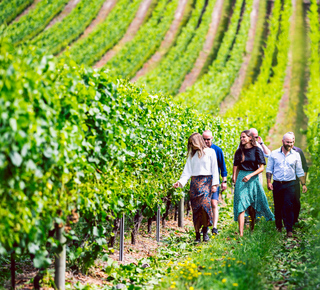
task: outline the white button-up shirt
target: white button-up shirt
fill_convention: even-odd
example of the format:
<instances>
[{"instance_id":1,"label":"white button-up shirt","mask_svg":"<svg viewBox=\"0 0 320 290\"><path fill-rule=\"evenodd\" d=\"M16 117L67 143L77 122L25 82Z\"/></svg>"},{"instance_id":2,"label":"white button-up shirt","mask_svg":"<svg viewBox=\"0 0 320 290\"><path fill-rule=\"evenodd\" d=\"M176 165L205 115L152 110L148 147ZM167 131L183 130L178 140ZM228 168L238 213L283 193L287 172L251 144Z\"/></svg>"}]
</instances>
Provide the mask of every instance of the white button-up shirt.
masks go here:
<instances>
[{"instance_id":1,"label":"white button-up shirt","mask_svg":"<svg viewBox=\"0 0 320 290\"><path fill-rule=\"evenodd\" d=\"M300 154L293 149L285 155L282 151L282 146L278 149L273 151L272 152L269 157L266 172L273 174L273 179L276 181L291 181L296 179L296 176L300 177L304 176L304 172L302 166Z\"/></svg>"}]
</instances>

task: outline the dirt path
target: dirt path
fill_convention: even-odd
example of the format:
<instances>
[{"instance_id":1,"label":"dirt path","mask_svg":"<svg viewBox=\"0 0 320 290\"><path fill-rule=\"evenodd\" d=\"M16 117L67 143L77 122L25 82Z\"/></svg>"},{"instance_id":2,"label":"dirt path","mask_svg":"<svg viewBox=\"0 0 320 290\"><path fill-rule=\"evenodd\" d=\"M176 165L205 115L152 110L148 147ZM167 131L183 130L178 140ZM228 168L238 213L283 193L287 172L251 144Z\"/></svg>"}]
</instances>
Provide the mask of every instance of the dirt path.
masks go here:
<instances>
[{"instance_id":1,"label":"dirt path","mask_svg":"<svg viewBox=\"0 0 320 290\"><path fill-rule=\"evenodd\" d=\"M286 125L286 119L288 116L288 112L290 100L289 101L290 95L290 86L293 66L292 65L292 59L294 39L294 34L296 23L295 24L296 8L296 0L292 0L292 14L290 18L290 25L291 23L290 32L290 46L288 56L288 62L286 70L286 74L284 82L284 94L283 94L279 104L279 108L274 127L270 129L268 135L267 140L271 144L267 147L274 149L280 146L282 138L284 134L287 130Z\"/></svg>"},{"instance_id":2,"label":"dirt path","mask_svg":"<svg viewBox=\"0 0 320 290\"><path fill-rule=\"evenodd\" d=\"M35 0L30 6L25 9L22 13L17 16L13 22L15 22L19 21L21 17L25 15L37 5L37 3L38 3L42 0Z\"/></svg>"},{"instance_id":3,"label":"dirt path","mask_svg":"<svg viewBox=\"0 0 320 290\"><path fill-rule=\"evenodd\" d=\"M103 21L104 21L107 16L115 5L117 1L118 0L106 0L102 6L97 16L85 30L83 34L81 35L80 39L84 38L85 37L90 33L91 33L94 28Z\"/></svg>"},{"instance_id":4,"label":"dirt path","mask_svg":"<svg viewBox=\"0 0 320 290\"><path fill-rule=\"evenodd\" d=\"M137 32L144 21L150 6L153 0L144 0L140 6L138 11L134 19L130 25L125 35L124 36L115 47L107 52L93 67L95 68L99 68L105 65L126 43L132 40Z\"/></svg>"},{"instance_id":5,"label":"dirt path","mask_svg":"<svg viewBox=\"0 0 320 290\"><path fill-rule=\"evenodd\" d=\"M255 37L256 33L256 28L259 17L259 6L260 0L253 0L253 6L252 11L250 15L250 26L248 35L248 39L246 45L246 51L241 68L240 68L238 76L235 81L230 90L230 94L224 99L220 105L220 114L223 114L230 108L235 104L239 97L242 88L244 83L251 57L252 49L253 51Z\"/></svg>"},{"instance_id":6,"label":"dirt path","mask_svg":"<svg viewBox=\"0 0 320 290\"><path fill-rule=\"evenodd\" d=\"M179 3L177 9L175 13L174 19L160 46L158 50L143 66L137 73L135 77L130 81L133 82L137 81L137 79L145 74L157 65L165 54L166 54L169 49L174 41L178 32L180 25L180 24L183 19L186 6L187 6L188 0L179 0Z\"/></svg>"},{"instance_id":7,"label":"dirt path","mask_svg":"<svg viewBox=\"0 0 320 290\"><path fill-rule=\"evenodd\" d=\"M56 23L62 21L72 10L78 3L81 0L70 0L64 8L61 13L52 19L45 29L46 30L48 29Z\"/></svg>"},{"instance_id":8,"label":"dirt path","mask_svg":"<svg viewBox=\"0 0 320 290\"><path fill-rule=\"evenodd\" d=\"M310 49L309 45L305 45L308 41L307 26L308 28L308 18L305 12L306 8L302 0L296 0L295 33L293 42L294 44L293 48L292 75L290 85L289 106L286 121L286 131L295 131L296 146L306 150L307 144L306 135L300 129L307 130L308 126L308 120L304 112L304 107L307 103L307 98L306 96L308 87L309 71L308 61L310 54Z\"/></svg>"},{"instance_id":9,"label":"dirt path","mask_svg":"<svg viewBox=\"0 0 320 290\"><path fill-rule=\"evenodd\" d=\"M187 87L192 86L195 82L200 74L205 63L211 51L214 44L214 40L218 29L222 14L223 6L223 0L217 0L214 7L212 14L212 18L203 48L198 57L195 63L193 68L189 74L187 74L180 88L179 93L181 93L185 91Z\"/></svg>"}]
</instances>

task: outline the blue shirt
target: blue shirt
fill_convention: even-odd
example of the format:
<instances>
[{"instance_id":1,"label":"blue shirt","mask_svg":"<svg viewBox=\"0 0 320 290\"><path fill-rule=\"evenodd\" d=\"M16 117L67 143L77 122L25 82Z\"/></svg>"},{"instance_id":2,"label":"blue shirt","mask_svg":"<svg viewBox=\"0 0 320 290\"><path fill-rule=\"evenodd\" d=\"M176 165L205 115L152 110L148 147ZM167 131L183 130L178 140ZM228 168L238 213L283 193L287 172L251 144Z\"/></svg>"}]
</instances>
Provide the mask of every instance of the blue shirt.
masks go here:
<instances>
[{"instance_id":1,"label":"blue shirt","mask_svg":"<svg viewBox=\"0 0 320 290\"><path fill-rule=\"evenodd\" d=\"M224 156L222 149L216 145L212 144L210 148L214 149L216 153L218 165L219 175L221 175L221 177L227 177L227 171Z\"/></svg>"},{"instance_id":2,"label":"blue shirt","mask_svg":"<svg viewBox=\"0 0 320 290\"><path fill-rule=\"evenodd\" d=\"M285 155L282 151L282 146L279 149L272 151L268 161L266 172L273 174L273 180L278 181L291 181L296 179L296 176L300 177L304 176L304 172L302 166L300 154L293 149Z\"/></svg>"}]
</instances>

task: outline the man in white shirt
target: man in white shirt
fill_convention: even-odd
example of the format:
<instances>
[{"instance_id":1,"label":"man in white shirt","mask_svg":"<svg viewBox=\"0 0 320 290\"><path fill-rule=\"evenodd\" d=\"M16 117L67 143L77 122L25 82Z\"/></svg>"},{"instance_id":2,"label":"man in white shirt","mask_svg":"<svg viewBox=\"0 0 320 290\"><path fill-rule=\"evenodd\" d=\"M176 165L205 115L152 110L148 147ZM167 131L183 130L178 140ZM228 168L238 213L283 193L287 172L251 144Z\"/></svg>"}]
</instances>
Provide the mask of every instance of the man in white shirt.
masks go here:
<instances>
[{"instance_id":1,"label":"man in white shirt","mask_svg":"<svg viewBox=\"0 0 320 290\"><path fill-rule=\"evenodd\" d=\"M266 171L268 189L273 191L273 195L275 211L275 219L277 230L281 232L282 228L282 219L286 228L288 237L292 237L292 229L294 218L293 206L295 194L295 181L297 176L302 184L304 194L307 190L305 183L305 175L302 166L300 155L299 153L292 149L294 142L291 134L285 134L282 141L283 145L278 149L274 150L269 157L268 163ZM273 174L273 184L270 182Z\"/></svg>"}]
</instances>

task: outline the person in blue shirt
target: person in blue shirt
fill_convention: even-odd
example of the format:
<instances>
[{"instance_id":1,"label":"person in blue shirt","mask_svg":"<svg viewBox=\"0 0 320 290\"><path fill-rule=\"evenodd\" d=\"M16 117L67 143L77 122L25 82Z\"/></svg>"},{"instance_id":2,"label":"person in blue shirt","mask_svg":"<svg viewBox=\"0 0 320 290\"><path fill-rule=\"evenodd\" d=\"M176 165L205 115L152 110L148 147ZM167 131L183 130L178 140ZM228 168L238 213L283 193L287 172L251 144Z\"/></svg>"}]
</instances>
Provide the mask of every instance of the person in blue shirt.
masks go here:
<instances>
[{"instance_id":1,"label":"person in blue shirt","mask_svg":"<svg viewBox=\"0 0 320 290\"><path fill-rule=\"evenodd\" d=\"M206 144L206 146L215 150L217 158L219 173L222 177L221 190L222 191L226 190L227 186L227 171L223 152L221 148L216 145L212 143L213 138L212 133L210 130L205 130L202 136ZM212 233L214 234L218 234L218 231L217 226L219 213L218 209L219 191L219 186L216 191L212 194L211 201L212 210L213 214L213 226Z\"/></svg>"}]
</instances>

